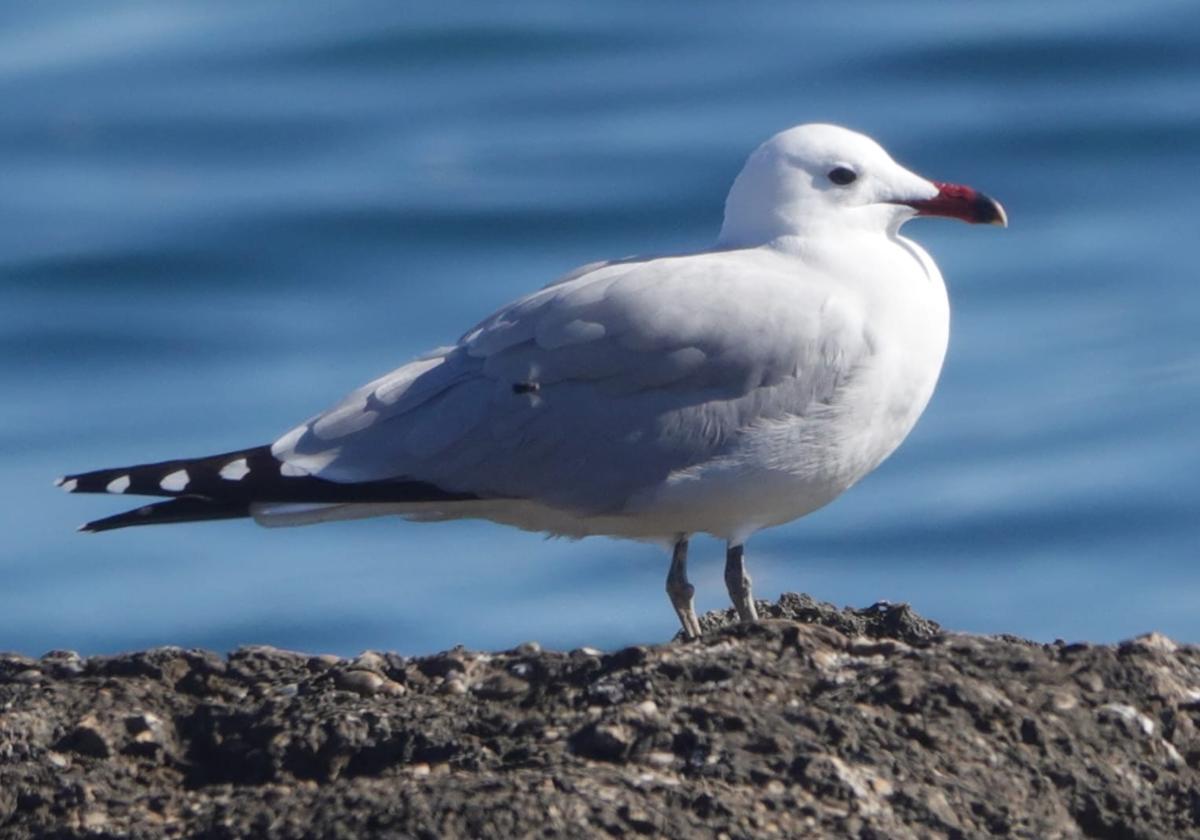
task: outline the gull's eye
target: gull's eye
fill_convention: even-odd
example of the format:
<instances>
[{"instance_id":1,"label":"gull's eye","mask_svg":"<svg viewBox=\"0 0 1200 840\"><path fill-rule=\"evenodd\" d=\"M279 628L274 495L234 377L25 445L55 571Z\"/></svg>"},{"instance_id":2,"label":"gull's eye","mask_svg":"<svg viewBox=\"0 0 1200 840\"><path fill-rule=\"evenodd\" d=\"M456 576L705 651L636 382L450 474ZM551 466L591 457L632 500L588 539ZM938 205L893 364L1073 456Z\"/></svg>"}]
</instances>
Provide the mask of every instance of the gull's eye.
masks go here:
<instances>
[{"instance_id":1,"label":"gull's eye","mask_svg":"<svg viewBox=\"0 0 1200 840\"><path fill-rule=\"evenodd\" d=\"M845 186L854 182L858 176L854 171L846 167L839 166L831 170L828 174L829 180L836 185L841 186Z\"/></svg>"}]
</instances>

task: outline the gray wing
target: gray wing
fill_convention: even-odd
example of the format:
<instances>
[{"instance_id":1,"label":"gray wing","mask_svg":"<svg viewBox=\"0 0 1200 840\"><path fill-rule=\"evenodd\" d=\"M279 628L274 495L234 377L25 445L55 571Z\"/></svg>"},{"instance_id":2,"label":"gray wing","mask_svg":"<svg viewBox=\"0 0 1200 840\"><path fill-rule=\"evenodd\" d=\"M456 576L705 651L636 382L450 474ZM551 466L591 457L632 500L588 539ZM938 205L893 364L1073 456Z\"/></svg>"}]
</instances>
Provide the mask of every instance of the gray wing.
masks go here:
<instances>
[{"instance_id":1,"label":"gray wing","mask_svg":"<svg viewBox=\"0 0 1200 840\"><path fill-rule=\"evenodd\" d=\"M807 414L830 400L867 349L859 304L819 275L797 276L798 263L767 254L740 253L735 260L723 253L610 264L543 289L498 311L462 337L458 344L421 358L355 391L341 403L282 437L272 450L292 470L342 482L403 478L430 482L444 489L487 497L534 499L556 507L592 513L617 511L632 494L657 485L675 471L694 468L727 455L754 423Z\"/></svg>"}]
</instances>

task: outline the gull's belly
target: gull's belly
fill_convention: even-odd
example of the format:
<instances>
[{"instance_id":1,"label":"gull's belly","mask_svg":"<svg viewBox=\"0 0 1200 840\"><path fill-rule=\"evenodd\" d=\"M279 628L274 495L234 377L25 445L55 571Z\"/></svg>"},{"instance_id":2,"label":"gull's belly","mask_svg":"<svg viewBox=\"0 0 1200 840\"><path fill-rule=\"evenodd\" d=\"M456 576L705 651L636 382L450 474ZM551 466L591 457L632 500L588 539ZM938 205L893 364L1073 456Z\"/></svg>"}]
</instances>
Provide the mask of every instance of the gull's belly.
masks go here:
<instances>
[{"instance_id":1,"label":"gull's belly","mask_svg":"<svg viewBox=\"0 0 1200 840\"><path fill-rule=\"evenodd\" d=\"M828 504L881 463L909 433L924 405L911 404L908 412L873 412L874 416L860 419L851 415L820 417L792 417L760 425L746 434L742 447L730 456L671 479L636 514L643 524L658 532L667 524L671 532L703 532L727 539L740 540L761 529L791 521Z\"/></svg>"},{"instance_id":2,"label":"gull's belly","mask_svg":"<svg viewBox=\"0 0 1200 840\"><path fill-rule=\"evenodd\" d=\"M723 457L674 475L634 507L642 526L652 523L657 531L669 525L673 532L704 532L726 539L741 540L760 529L792 521L829 503L875 468L894 451L911 431L932 396L944 357L948 335L948 310L935 308L920 314L921 330L903 323L892 334L880 339L878 352L828 403L815 406L803 414L756 420L743 430L736 445Z\"/></svg>"}]
</instances>

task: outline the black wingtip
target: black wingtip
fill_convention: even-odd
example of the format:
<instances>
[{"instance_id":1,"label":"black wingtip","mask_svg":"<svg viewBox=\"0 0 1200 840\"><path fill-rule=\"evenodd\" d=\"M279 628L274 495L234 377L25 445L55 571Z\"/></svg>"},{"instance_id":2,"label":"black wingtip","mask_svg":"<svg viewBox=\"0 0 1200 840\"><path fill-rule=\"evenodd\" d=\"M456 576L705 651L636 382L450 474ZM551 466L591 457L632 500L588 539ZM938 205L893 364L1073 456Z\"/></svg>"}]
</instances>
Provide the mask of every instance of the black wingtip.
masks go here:
<instances>
[{"instance_id":1,"label":"black wingtip","mask_svg":"<svg viewBox=\"0 0 1200 840\"><path fill-rule=\"evenodd\" d=\"M86 523L77 530L81 532L94 533L135 526L154 525L241 518L250 516L248 502L221 502L195 497L183 497L146 505L115 515Z\"/></svg>"}]
</instances>

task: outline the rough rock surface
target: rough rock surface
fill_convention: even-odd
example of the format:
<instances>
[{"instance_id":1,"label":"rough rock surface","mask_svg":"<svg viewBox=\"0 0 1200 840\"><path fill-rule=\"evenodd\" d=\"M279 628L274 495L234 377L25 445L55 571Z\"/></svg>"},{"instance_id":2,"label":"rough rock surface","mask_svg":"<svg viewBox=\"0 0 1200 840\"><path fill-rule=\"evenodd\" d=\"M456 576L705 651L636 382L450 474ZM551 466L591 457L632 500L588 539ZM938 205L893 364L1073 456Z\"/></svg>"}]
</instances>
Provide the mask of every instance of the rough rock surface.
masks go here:
<instances>
[{"instance_id":1,"label":"rough rock surface","mask_svg":"<svg viewBox=\"0 0 1200 840\"><path fill-rule=\"evenodd\" d=\"M900 605L846 611L792 594L762 608L765 619L757 625L733 625L729 615L709 614L700 643L549 653L532 644L492 655L459 649L423 658L370 652L349 660L251 646L223 658L205 651L169 649L86 659L60 651L38 659L0 654L0 837L365 837L796 836L878 838L1200 838L1200 650L1151 634L1114 647L949 634Z\"/></svg>"}]
</instances>

